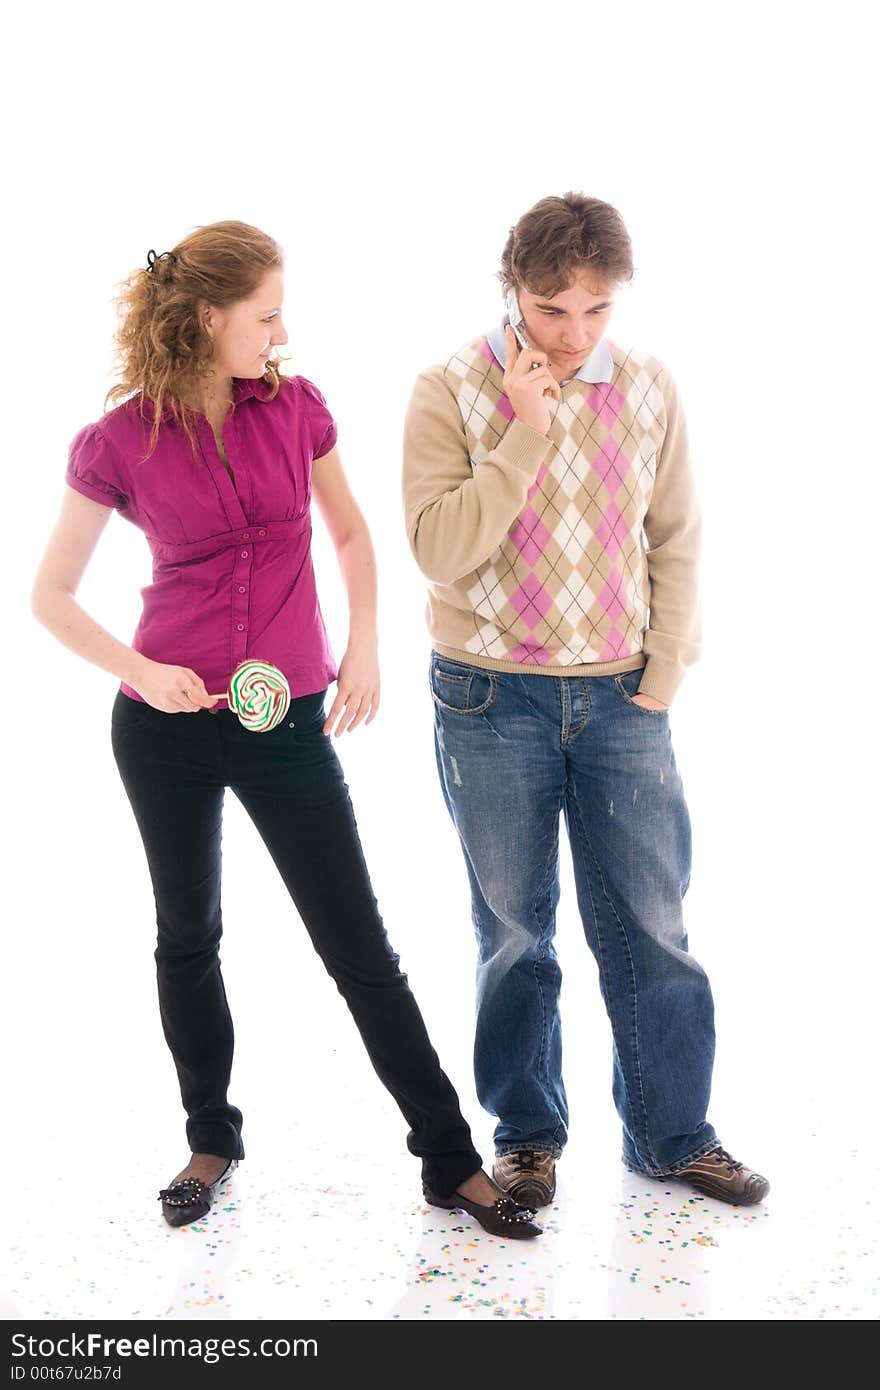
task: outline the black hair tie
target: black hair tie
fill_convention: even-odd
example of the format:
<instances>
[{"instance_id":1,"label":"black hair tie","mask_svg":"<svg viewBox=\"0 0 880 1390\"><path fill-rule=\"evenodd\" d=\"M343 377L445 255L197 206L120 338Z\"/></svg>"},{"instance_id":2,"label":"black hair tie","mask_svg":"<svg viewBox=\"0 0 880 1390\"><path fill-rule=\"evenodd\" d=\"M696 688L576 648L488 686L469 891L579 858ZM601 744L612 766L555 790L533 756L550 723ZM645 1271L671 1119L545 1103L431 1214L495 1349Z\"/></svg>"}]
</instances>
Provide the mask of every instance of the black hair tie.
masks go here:
<instances>
[{"instance_id":1,"label":"black hair tie","mask_svg":"<svg viewBox=\"0 0 880 1390\"><path fill-rule=\"evenodd\" d=\"M168 251L157 254L154 249L150 249L147 254L147 264L146 268L148 272L153 272L157 263L163 260L167 260L173 264L177 259L175 253Z\"/></svg>"}]
</instances>

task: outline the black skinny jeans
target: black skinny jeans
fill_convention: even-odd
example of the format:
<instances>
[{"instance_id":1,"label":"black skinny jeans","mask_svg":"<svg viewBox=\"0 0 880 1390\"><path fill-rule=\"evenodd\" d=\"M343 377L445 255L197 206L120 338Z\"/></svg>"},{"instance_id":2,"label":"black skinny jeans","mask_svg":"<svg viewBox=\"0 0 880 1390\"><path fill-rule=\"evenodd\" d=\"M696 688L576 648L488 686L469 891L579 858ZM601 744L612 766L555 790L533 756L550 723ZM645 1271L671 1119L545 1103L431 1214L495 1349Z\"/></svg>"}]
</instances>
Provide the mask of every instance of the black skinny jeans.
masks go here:
<instances>
[{"instance_id":1,"label":"black skinny jeans","mask_svg":"<svg viewBox=\"0 0 880 1390\"><path fill-rule=\"evenodd\" d=\"M344 776L330 737L324 733L324 691L292 700L287 718L268 733L248 732L230 711L166 714L119 692L112 710L112 749L144 843L156 901L158 942L155 954L162 1026L177 1069L191 1150L242 1158L242 1113L226 1101L233 1053L233 1028L220 968L221 910L221 819L225 787L235 792L265 842L321 959L349 1007L376 1072L409 1123L408 1149L422 1159L423 1181L444 1197L482 1165L450 1082L441 1069L417 1005L386 934L371 885Z\"/></svg>"}]
</instances>

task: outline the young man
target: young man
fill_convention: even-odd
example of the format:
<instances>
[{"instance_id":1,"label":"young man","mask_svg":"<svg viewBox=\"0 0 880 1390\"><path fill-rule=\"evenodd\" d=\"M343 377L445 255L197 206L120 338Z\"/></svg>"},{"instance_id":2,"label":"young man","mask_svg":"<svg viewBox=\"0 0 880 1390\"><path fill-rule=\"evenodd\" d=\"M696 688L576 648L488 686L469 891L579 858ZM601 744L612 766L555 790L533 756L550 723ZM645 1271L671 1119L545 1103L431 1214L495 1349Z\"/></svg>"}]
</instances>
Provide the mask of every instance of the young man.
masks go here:
<instances>
[{"instance_id":1,"label":"young man","mask_svg":"<svg viewBox=\"0 0 880 1390\"><path fill-rule=\"evenodd\" d=\"M405 426L404 503L410 547L430 583L428 605L437 762L444 796L464 850L479 950L475 1071L479 1099L497 1117L495 1178L514 1198L531 1206L548 1204L556 1191L555 1164L566 1141L568 1113L561 1072L559 969L554 949L560 811L564 814L572 850L579 908L613 1029L613 1097L623 1124L623 1161L650 1176L674 1177L725 1201L748 1205L766 1196L770 1184L724 1151L706 1118L714 1053L713 1002L706 974L688 952L681 905L690 877L691 826L671 743L668 709L687 668L699 655L700 623L696 582L700 523L679 396L666 368L650 355L620 348L604 338L617 287L633 277L630 240L618 212L604 202L571 193L542 199L511 229L499 277L507 294L507 321L418 377Z\"/></svg>"}]
</instances>

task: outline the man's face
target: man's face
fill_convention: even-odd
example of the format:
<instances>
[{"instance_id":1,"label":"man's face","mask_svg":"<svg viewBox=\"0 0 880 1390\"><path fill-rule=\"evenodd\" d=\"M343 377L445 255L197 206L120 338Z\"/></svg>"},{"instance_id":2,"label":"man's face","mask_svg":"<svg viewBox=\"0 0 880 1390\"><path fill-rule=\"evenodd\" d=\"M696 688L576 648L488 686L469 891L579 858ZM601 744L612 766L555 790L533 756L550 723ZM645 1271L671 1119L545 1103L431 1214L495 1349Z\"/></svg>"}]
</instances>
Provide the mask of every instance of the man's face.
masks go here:
<instances>
[{"instance_id":1,"label":"man's face","mask_svg":"<svg viewBox=\"0 0 880 1390\"><path fill-rule=\"evenodd\" d=\"M518 299L524 322L522 326L529 343L537 349L547 353L552 374L562 381L574 376L604 336L614 303L614 291L597 281L593 273L586 270L576 275L566 289L551 297L534 294L524 288L518 292Z\"/></svg>"}]
</instances>

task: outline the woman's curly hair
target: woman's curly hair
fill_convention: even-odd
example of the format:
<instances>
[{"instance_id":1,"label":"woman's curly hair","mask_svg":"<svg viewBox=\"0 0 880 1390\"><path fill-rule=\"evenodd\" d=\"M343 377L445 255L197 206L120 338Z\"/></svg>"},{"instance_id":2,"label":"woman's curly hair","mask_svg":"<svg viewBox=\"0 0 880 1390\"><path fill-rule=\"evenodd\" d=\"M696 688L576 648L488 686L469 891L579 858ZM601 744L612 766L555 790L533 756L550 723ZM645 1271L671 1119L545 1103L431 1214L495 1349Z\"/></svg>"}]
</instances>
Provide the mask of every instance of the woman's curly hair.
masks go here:
<instances>
[{"instance_id":1,"label":"woman's curly hair","mask_svg":"<svg viewBox=\"0 0 880 1390\"><path fill-rule=\"evenodd\" d=\"M153 404L149 454L155 449L163 413L169 409L194 444L190 409L183 401L198 391L199 382L212 370L212 342L202 320L200 306L205 303L222 308L254 294L269 269L283 264L282 250L272 238L254 226L238 221L220 221L196 229L168 252L150 254L147 266L131 273L120 285L116 302L119 322L115 340L118 381L106 394L105 409L137 395L142 419L146 402ZM276 395L282 378L279 359L268 360L263 378L271 388L270 397Z\"/></svg>"}]
</instances>

